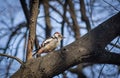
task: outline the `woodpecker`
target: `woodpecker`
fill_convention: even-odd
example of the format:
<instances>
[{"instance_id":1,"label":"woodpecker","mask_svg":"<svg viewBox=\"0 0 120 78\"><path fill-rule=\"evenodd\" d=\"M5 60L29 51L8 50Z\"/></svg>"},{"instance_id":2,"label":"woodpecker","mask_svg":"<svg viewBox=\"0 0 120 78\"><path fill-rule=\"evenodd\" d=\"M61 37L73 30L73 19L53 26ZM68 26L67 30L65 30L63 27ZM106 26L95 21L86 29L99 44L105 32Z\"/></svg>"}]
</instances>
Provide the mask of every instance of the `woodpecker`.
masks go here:
<instances>
[{"instance_id":1,"label":"woodpecker","mask_svg":"<svg viewBox=\"0 0 120 78\"><path fill-rule=\"evenodd\" d=\"M49 38L42 42L42 43L38 51L32 55L35 56L33 55L38 55L42 53L47 53L52 51L56 49L55 48L59 45L61 41L64 37L62 36L63 35L58 32L55 32L53 36Z\"/></svg>"}]
</instances>

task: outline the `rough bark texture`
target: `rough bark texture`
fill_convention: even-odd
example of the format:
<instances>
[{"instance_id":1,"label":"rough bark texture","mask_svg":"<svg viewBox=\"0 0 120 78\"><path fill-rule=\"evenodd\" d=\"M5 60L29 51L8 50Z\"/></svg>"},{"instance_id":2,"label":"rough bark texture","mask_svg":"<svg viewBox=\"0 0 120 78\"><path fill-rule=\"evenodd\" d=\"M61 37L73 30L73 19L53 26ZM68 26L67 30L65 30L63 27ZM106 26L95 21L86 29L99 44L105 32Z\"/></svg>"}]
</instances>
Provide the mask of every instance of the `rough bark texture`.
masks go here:
<instances>
[{"instance_id":1,"label":"rough bark texture","mask_svg":"<svg viewBox=\"0 0 120 78\"><path fill-rule=\"evenodd\" d=\"M39 0L32 0L31 4L32 2L30 9L30 19L28 23L29 27L29 31L30 29L29 34L28 42L27 49L26 59L27 61L31 59L32 59L32 54L33 46L35 41L36 27L37 18L38 14L38 10Z\"/></svg>"},{"instance_id":2,"label":"rough bark texture","mask_svg":"<svg viewBox=\"0 0 120 78\"><path fill-rule=\"evenodd\" d=\"M36 59L32 59L25 63L25 66L23 66L14 74L13 74L12 78L49 78L59 74L63 72L69 68L75 65L82 63L103 63L112 64L116 64L120 65L120 56L119 54L107 52L108 51L104 50L105 46L116 37L119 35L120 35L120 12L108 20L101 24L99 26L92 30L88 33L74 42L68 45L57 51L53 52L50 53L43 57L38 58Z\"/></svg>"},{"instance_id":3,"label":"rough bark texture","mask_svg":"<svg viewBox=\"0 0 120 78\"><path fill-rule=\"evenodd\" d=\"M27 29L28 27L30 15L30 13L27 7L26 1L24 0L20 0L23 11L27 21ZM39 42L37 38L37 35L35 38L35 48L38 49L39 47ZM39 3L40 3L40 2L39 1Z\"/></svg>"}]
</instances>

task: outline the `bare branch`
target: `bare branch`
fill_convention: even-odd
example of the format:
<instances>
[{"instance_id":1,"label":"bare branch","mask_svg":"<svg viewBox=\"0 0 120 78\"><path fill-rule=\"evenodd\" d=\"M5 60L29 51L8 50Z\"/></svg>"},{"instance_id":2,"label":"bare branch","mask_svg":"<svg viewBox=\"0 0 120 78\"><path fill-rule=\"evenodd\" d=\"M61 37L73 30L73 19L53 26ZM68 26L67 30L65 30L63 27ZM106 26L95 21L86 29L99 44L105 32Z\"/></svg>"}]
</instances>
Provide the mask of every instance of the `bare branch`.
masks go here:
<instances>
[{"instance_id":1,"label":"bare branch","mask_svg":"<svg viewBox=\"0 0 120 78\"><path fill-rule=\"evenodd\" d=\"M27 9L27 5L25 1L26 0L20 0L23 10L24 13L26 18L27 22L29 22L29 18L30 14L28 8Z\"/></svg>"},{"instance_id":2,"label":"bare branch","mask_svg":"<svg viewBox=\"0 0 120 78\"><path fill-rule=\"evenodd\" d=\"M113 6L113 5L109 3L105 0L102 0L109 5L114 9L119 12L120 10L119 10Z\"/></svg>"},{"instance_id":3,"label":"bare branch","mask_svg":"<svg viewBox=\"0 0 120 78\"><path fill-rule=\"evenodd\" d=\"M50 8L52 9L60 15L71 28L71 25L67 17L63 17L63 15L58 11L60 10L58 10L53 6L49 4ZM59 21L58 23L60 23ZM57 22L57 21L56 20L56 22Z\"/></svg>"},{"instance_id":4,"label":"bare branch","mask_svg":"<svg viewBox=\"0 0 120 78\"><path fill-rule=\"evenodd\" d=\"M45 19L46 28L45 29L46 34L46 38L51 36L51 30L52 28L50 19L50 15L49 12L50 14L49 9L49 4L48 0L44 0L43 3L44 7Z\"/></svg>"},{"instance_id":5,"label":"bare branch","mask_svg":"<svg viewBox=\"0 0 120 78\"><path fill-rule=\"evenodd\" d=\"M70 11L69 9L70 12L73 23L73 24L72 28L75 34L76 35L74 35L76 39L79 39L80 37L80 29L79 31L80 27L78 24L75 11L74 7L74 3L73 5L72 0L67 0L69 7Z\"/></svg>"},{"instance_id":6,"label":"bare branch","mask_svg":"<svg viewBox=\"0 0 120 78\"><path fill-rule=\"evenodd\" d=\"M0 53L0 56L3 56L8 57L14 59L20 63L22 66L24 63L24 62L18 58L10 55Z\"/></svg>"},{"instance_id":7,"label":"bare branch","mask_svg":"<svg viewBox=\"0 0 120 78\"><path fill-rule=\"evenodd\" d=\"M91 29L90 22L86 14L86 10L84 0L79 0L80 4L81 17L82 20L86 23L86 27L89 32Z\"/></svg>"},{"instance_id":8,"label":"bare branch","mask_svg":"<svg viewBox=\"0 0 120 78\"><path fill-rule=\"evenodd\" d=\"M10 35L5 48L4 47L4 52L3 52L5 55L7 48L8 48L11 41L18 31L24 27L26 27L26 23L25 22L21 22L23 23L17 24L19 25L15 27L14 31L12 31L12 33Z\"/></svg>"},{"instance_id":9,"label":"bare branch","mask_svg":"<svg viewBox=\"0 0 120 78\"><path fill-rule=\"evenodd\" d=\"M120 46L116 44L111 43L109 44L115 47L120 49Z\"/></svg>"},{"instance_id":10,"label":"bare branch","mask_svg":"<svg viewBox=\"0 0 120 78\"><path fill-rule=\"evenodd\" d=\"M32 59L32 52L35 40L36 30L36 25L38 13L39 0L30 0L32 1L31 4L32 2L30 9L30 19L28 23L30 31L29 30L29 35L27 49L26 59L27 61L31 59Z\"/></svg>"},{"instance_id":11,"label":"bare branch","mask_svg":"<svg viewBox=\"0 0 120 78\"><path fill-rule=\"evenodd\" d=\"M76 68L72 69L72 68L67 70L69 70L69 71L78 75L78 78L87 78L83 72L84 65L83 64L79 64Z\"/></svg>"},{"instance_id":12,"label":"bare branch","mask_svg":"<svg viewBox=\"0 0 120 78\"><path fill-rule=\"evenodd\" d=\"M30 12L29 11L27 7L27 5L25 1L26 0L20 0L23 10L24 13L27 21L27 25L29 23ZM39 44L37 43L39 43L36 35L35 40L35 46L38 50L39 46ZM29 26L27 26L27 27L28 27Z\"/></svg>"}]
</instances>

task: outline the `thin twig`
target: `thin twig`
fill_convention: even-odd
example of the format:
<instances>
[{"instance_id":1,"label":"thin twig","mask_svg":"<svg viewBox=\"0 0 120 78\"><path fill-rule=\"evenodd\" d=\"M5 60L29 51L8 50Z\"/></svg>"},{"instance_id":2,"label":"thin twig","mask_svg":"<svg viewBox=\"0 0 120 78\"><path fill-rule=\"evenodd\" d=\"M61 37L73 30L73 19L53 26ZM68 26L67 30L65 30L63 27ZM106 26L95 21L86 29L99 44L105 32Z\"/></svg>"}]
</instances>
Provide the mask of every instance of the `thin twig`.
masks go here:
<instances>
[{"instance_id":1,"label":"thin twig","mask_svg":"<svg viewBox=\"0 0 120 78\"><path fill-rule=\"evenodd\" d=\"M0 53L0 56L3 56L8 57L14 59L20 63L22 66L24 63L24 62L18 58L10 55Z\"/></svg>"},{"instance_id":2,"label":"thin twig","mask_svg":"<svg viewBox=\"0 0 120 78\"><path fill-rule=\"evenodd\" d=\"M109 5L114 9L119 12L120 11L111 4L104 0L103 1Z\"/></svg>"},{"instance_id":3,"label":"thin twig","mask_svg":"<svg viewBox=\"0 0 120 78\"><path fill-rule=\"evenodd\" d=\"M104 68L106 64L103 64L103 65L100 71L98 78L100 78L102 71ZM109 49L111 50L108 50L109 52L116 46L113 46ZM119 40L119 37L115 43L115 45L116 45Z\"/></svg>"},{"instance_id":4,"label":"thin twig","mask_svg":"<svg viewBox=\"0 0 120 78\"><path fill-rule=\"evenodd\" d=\"M119 49L120 49L120 46L116 44L116 45L113 43L108 44L112 46L113 46Z\"/></svg>"},{"instance_id":5,"label":"thin twig","mask_svg":"<svg viewBox=\"0 0 120 78\"><path fill-rule=\"evenodd\" d=\"M67 7L67 2L66 0L63 6L63 12L64 10L63 14L63 17L66 17ZM63 18L61 26L61 33L64 37L64 32L65 22L64 18ZM61 42L61 46L60 46L62 49L63 45L63 41L64 43L63 39Z\"/></svg>"}]
</instances>

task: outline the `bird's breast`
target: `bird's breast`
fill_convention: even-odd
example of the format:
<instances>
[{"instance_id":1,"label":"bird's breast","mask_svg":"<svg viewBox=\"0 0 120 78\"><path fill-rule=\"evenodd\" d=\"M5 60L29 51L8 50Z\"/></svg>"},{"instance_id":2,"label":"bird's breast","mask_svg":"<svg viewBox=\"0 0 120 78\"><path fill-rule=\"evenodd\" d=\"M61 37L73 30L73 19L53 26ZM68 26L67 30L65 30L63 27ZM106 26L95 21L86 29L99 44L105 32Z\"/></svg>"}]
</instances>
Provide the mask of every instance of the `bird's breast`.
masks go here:
<instances>
[{"instance_id":1,"label":"bird's breast","mask_svg":"<svg viewBox=\"0 0 120 78\"><path fill-rule=\"evenodd\" d=\"M55 49L60 43L58 40L54 40L52 41L44 47L46 51L51 51Z\"/></svg>"}]
</instances>

